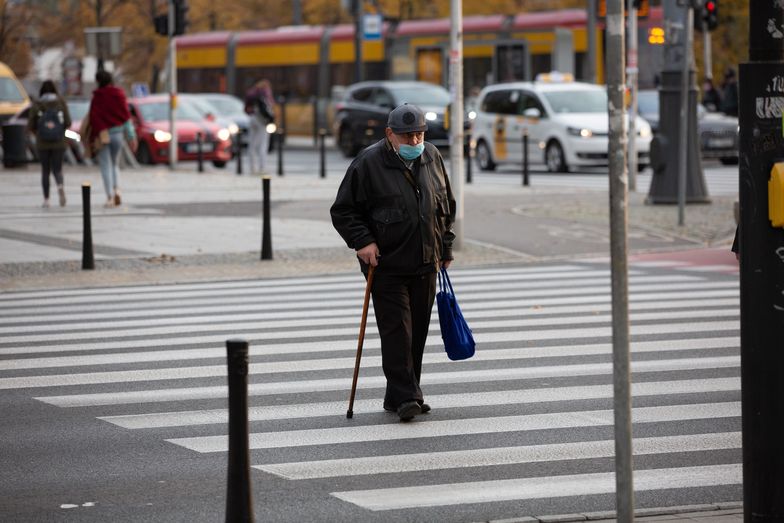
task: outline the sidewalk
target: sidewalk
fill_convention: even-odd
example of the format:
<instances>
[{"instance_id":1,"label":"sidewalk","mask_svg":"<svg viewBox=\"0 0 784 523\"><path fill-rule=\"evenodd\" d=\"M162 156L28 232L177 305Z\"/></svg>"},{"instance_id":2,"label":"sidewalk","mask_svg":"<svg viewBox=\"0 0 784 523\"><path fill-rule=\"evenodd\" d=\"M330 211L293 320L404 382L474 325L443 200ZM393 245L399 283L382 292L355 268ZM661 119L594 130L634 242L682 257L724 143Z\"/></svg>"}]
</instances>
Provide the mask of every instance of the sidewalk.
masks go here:
<instances>
[{"instance_id":1,"label":"sidewalk","mask_svg":"<svg viewBox=\"0 0 784 523\"><path fill-rule=\"evenodd\" d=\"M121 171L123 206L105 210L101 179L96 167L70 166L65 170L68 206L42 209L38 165L0 172L0 290L46 287L77 287L206 280L267 278L352 271L357 269L355 257L331 226L328 210L349 160L334 161L327 178L314 177L310 157L301 151L299 165L293 153L285 177L271 176L273 260L260 261L261 237L261 184L259 176L238 176L229 170L209 168L205 173L196 173L194 164L183 164L173 173L165 166ZM687 227L678 227L676 207L644 205L645 194L633 193L629 195L629 224L649 235L687 239L694 249L702 245L728 248L734 231L733 197L713 197L713 204L687 206ZM608 222L608 197L605 191L539 187L524 187L475 182L464 186L466 204L474 197L510 198L520 202L518 212L535 219L557 219L568 223L601 225ZM461 266L540 261L544 260L467 237L458 258ZM93 271L81 271L82 215L81 184L91 184L92 234L96 265ZM300 138L291 145L293 149L312 147L312 140Z\"/></svg>"},{"instance_id":2,"label":"sidewalk","mask_svg":"<svg viewBox=\"0 0 784 523\"><path fill-rule=\"evenodd\" d=\"M635 521L646 522L688 522L711 523L732 523L743 521L743 508L741 502L680 506L649 509L639 509L635 511ZM567 523L588 521L596 523L617 523L614 512L572 514L515 518L499 520L492 520L486 523Z\"/></svg>"}]
</instances>

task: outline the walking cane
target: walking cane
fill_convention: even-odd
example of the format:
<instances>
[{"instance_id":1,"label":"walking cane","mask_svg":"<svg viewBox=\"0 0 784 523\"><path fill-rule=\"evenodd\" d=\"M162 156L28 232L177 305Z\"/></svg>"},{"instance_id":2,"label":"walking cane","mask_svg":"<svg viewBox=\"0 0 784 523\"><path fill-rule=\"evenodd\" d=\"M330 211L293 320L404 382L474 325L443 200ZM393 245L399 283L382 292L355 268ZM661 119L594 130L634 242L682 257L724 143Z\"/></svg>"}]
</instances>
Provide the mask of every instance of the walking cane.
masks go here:
<instances>
[{"instance_id":1,"label":"walking cane","mask_svg":"<svg viewBox=\"0 0 784 523\"><path fill-rule=\"evenodd\" d=\"M365 331L366 326L369 303L374 271L375 267L370 264L368 272L362 315L358 340L358 344L352 385L347 413L346 415L350 420L353 416L353 407L356 390Z\"/></svg>"}]
</instances>

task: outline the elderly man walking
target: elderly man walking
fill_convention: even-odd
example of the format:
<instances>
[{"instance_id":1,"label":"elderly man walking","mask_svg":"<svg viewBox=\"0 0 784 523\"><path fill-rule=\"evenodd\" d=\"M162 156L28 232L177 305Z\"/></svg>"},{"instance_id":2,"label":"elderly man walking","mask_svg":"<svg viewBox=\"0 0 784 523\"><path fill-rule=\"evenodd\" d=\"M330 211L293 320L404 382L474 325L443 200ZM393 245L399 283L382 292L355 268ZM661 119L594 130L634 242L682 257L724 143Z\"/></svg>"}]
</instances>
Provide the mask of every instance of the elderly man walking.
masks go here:
<instances>
[{"instance_id":1,"label":"elderly man walking","mask_svg":"<svg viewBox=\"0 0 784 523\"><path fill-rule=\"evenodd\" d=\"M415 105L403 104L390 112L384 138L361 152L348 168L331 209L332 223L349 247L355 250L362 271L366 277L370 266L375 267L372 293L375 315L381 340L382 366L387 382L383 408L396 413L402 422L431 410L425 401L420 385L423 355L436 288L436 273L441 266L448 267L452 259L453 226L455 215L455 202L442 158L436 147L423 140L427 125L423 111Z\"/></svg>"}]
</instances>

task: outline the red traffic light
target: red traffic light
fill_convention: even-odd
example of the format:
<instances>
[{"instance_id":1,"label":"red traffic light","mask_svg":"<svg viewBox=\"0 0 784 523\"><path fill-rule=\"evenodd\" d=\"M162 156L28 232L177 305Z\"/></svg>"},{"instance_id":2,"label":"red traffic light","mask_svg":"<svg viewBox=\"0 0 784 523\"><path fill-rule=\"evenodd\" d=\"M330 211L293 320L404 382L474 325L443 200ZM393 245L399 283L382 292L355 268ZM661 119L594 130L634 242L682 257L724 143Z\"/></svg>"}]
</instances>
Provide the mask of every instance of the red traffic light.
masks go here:
<instances>
[{"instance_id":1,"label":"red traffic light","mask_svg":"<svg viewBox=\"0 0 784 523\"><path fill-rule=\"evenodd\" d=\"M713 0L709 0L705 2L704 7L706 11L710 14L716 11L716 4Z\"/></svg>"}]
</instances>

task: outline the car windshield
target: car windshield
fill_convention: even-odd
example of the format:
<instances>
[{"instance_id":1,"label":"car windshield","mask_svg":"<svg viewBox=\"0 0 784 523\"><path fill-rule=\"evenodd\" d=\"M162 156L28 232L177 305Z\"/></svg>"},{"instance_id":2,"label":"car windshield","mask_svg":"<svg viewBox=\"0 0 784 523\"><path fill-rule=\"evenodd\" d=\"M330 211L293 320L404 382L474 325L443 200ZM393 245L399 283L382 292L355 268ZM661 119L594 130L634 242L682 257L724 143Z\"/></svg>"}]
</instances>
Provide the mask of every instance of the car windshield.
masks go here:
<instances>
[{"instance_id":1,"label":"car windshield","mask_svg":"<svg viewBox=\"0 0 784 523\"><path fill-rule=\"evenodd\" d=\"M11 78L0 78L0 101L5 102L10 102L15 103L24 102L25 98L18 86Z\"/></svg>"},{"instance_id":2,"label":"car windshield","mask_svg":"<svg viewBox=\"0 0 784 523\"><path fill-rule=\"evenodd\" d=\"M409 103L417 105L431 105L444 106L448 105L450 101L449 94L445 89L434 86L432 87L396 87L392 89L399 104L405 103Z\"/></svg>"},{"instance_id":3,"label":"car windshield","mask_svg":"<svg viewBox=\"0 0 784 523\"><path fill-rule=\"evenodd\" d=\"M651 114L655 113L658 114L658 92L638 92L638 113Z\"/></svg>"},{"instance_id":4,"label":"car windshield","mask_svg":"<svg viewBox=\"0 0 784 523\"><path fill-rule=\"evenodd\" d=\"M138 108L144 121L161 121L168 120L168 102L155 102L153 103L141 103L137 105ZM177 120L188 120L198 122L203 120L202 116L190 105L180 103L177 105L175 116Z\"/></svg>"},{"instance_id":5,"label":"car windshield","mask_svg":"<svg viewBox=\"0 0 784 523\"><path fill-rule=\"evenodd\" d=\"M89 100L68 100L67 102L68 110L73 121L77 121L82 120L88 111L90 104Z\"/></svg>"},{"instance_id":6,"label":"car windshield","mask_svg":"<svg viewBox=\"0 0 784 523\"><path fill-rule=\"evenodd\" d=\"M240 113L244 113L244 103L237 98L226 96L216 97L207 97L206 101L218 110L221 114L230 115Z\"/></svg>"},{"instance_id":7,"label":"car windshield","mask_svg":"<svg viewBox=\"0 0 784 523\"><path fill-rule=\"evenodd\" d=\"M543 95L547 100L555 113L606 113L608 109L606 92L602 90L566 90L562 91L554 91L544 92Z\"/></svg>"}]
</instances>

